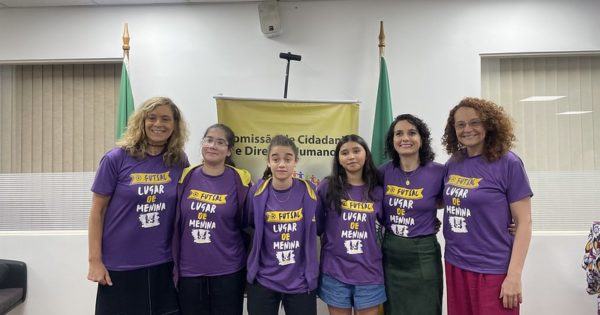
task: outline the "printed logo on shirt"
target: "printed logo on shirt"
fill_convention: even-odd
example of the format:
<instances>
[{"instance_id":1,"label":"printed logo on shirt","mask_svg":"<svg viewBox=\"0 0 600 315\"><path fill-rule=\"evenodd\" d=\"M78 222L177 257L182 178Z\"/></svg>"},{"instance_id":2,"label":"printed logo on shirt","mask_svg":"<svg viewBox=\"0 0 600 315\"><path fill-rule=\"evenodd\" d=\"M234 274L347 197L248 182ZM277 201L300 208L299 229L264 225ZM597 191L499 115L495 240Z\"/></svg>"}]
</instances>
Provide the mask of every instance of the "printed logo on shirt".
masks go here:
<instances>
[{"instance_id":1,"label":"printed logo on shirt","mask_svg":"<svg viewBox=\"0 0 600 315\"><path fill-rule=\"evenodd\" d=\"M149 228L154 227L160 225L159 218L160 218L159 214L155 212L151 212L151 213L140 214L138 218L141 223L141 227L144 228Z\"/></svg>"},{"instance_id":2,"label":"printed logo on shirt","mask_svg":"<svg viewBox=\"0 0 600 315\"><path fill-rule=\"evenodd\" d=\"M392 185L387 185L386 195L391 196L387 202L389 206L395 208L395 213L391 213L389 216L390 226L391 232L398 236L408 237L410 232L411 227L415 225L415 220L412 216L408 215L409 211L413 209L415 202L424 198L423 195L424 188L408 188Z\"/></svg>"},{"instance_id":3,"label":"printed logo on shirt","mask_svg":"<svg viewBox=\"0 0 600 315\"><path fill-rule=\"evenodd\" d=\"M166 209L166 203L161 200L162 195L165 194L165 184L172 182L168 171L164 173L134 173L130 175L131 179L130 185L137 185L137 195L144 199L136 205L136 211L138 214L138 219L142 228L152 228L160 225L160 213Z\"/></svg>"},{"instance_id":4,"label":"printed logo on shirt","mask_svg":"<svg viewBox=\"0 0 600 315\"><path fill-rule=\"evenodd\" d=\"M295 264L295 251L300 247L300 243L296 238L298 237L297 232L303 218L303 207L297 210L287 211L276 210L274 211L267 211L265 214L265 218L269 228L272 229L272 232L279 236L279 240L275 240L272 242L272 246L275 251L275 256L280 266Z\"/></svg>"},{"instance_id":5,"label":"printed logo on shirt","mask_svg":"<svg viewBox=\"0 0 600 315\"><path fill-rule=\"evenodd\" d=\"M227 194L221 194L223 195L209 193L203 191L192 189L191 188L189 196L188 195L187 199L191 199L199 201L217 205L226 204L227 202L226 200Z\"/></svg>"},{"instance_id":6,"label":"printed logo on shirt","mask_svg":"<svg viewBox=\"0 0 600 315\"><path fill-rule=\"evenodd\" d=\"M473 188L478 188L479 186L479 182L483 179L481 178L473 178L465 177L457 175L450 175L447 184L450 185L457 187L470 189Z\"/></svg>"},{"instance_id":7,"label":"printed logo on shirt","mask_svg":"<svg viewBox=\"0 0 600 315\"><path fill-rule=\"evenodd\" d=\"M154 185L170 183L171 179L168 171L163 173L133 173L130 175L131 179L130 185L145 184L154 184Z\"/></svg>"},{"instance_id":8,"label":"printed logo on shirt","mask_svg":"<svg viewBox=\"0 0 600 315\"><path fill-rule=\"evenodd\" d=\"M423 199L423 188L412 189L393 185L387 185L386 195L406 199L416 200L417 199Z\"/></svg>"},{"instance_id":9,"label":"printed logo on shirt","mask_svg":"<svg viewBox=\"0 0 600 315\"><path fill-rule=\"evenodd\" d=\"M409 231L409 229L407 225L397 224L391 224L391 228L393 233L398 236L407 237L408 237ZM414 225L414 221L413 219L413 223Z\"/></svg>"},{"instance_id":10,"label":"printed logo on shirt","mask_svg":"<svg viewBox=\"0 0 600 315\"><path fill-rule=\"evenodd\" d=\"M280 251L276 252L276 256L279 265L283 266L296 263L295 262L295 255L293 251L294 250L288 250L284 251Z\"/></svg>"},{"instance_id":11,"label":"printed logo on shirt","mask_svg":"<svg viewBox=\"0 0 600 315\"><path fill-rule=\"evenodd\" d=\"M374 202L359 202L342 199L341 203L343 211L342 214L342 220L345 227L342 229L340 237L346 249L346 253L351 255L363 253L362 246L363 248L362 240L369 238L368 231L366 230L368 219L368 213L374 213Z\"/></svg>"},{"instance_id":12,"label":"printed logo on shirt","mask_svg":"<svg viewBox=\"0 0 600 315\"><path fill-rule=\"evenodd\" d=\"M371 213L374 212L374 206L373 202L361 202L349 200L342 199L341 201L341 205L342 209L345 209L350 211L359 212Z\"/></svg>"},{"instance_id":13,"label":"printed logo on shirt","mask_svg":"<svg viewBox=\"0 0 600 315\"><path fill-rule=\"evenodd\" d=\"M187 199L192 200L189 210L197 212L195 218L189 219L188 226L192 228L191 233L194 243L199 244L207 244L211 243L211 230L216 229L216 222L213 221L212 214L216 213L216 209L217 205L226 204L227 194L222 195L214 194L198 190L191 189Z\"/></svg>"},{"instance_id":14,"label":"printed logo on shirt","mask_svg":"<svg viewBox=\"0 0 600 315\"><path fill-rule=\"evenodd\" d=\"M449 216L448 218L450 226L452 231L456 233L468 233L466 218L465 217L455 216Z\"/></svg>"},{"instance_id":15,"label":"printed logo on shirt","mask_svg":"<svg viewBox=\"0 0 600 315\"><path fill-rule=\"evenodd\" d=\"M468 233L468 218L471 217L471 213L470 209L462 205L462 201L468 198L468 196L470 189L474 189L479 187L479 183L483 178L471 178L458 175L450 175L447 184L450 187L446 187L445 194L451 201L451 204L446 204L445 210L448 215L448 223L451 227L451 231L455 233Z\"/></svg>"},{"instance_id":16,"label":"printed logo on shirt","mask_svg":"<svg viewBox=\"0 0 600 315\"><path fill-rule=\"evenodd\" d=\"M266 218L266 222L277 223L282 223L297 222L303 220L303 208L297 210L287 211L280 211L276 210L272 211L269 211L265 213Z\"/></svg>"},{"instance_id":17,"label":"printed logo on shirt","mask_svg":"<svg viewBox=\"0 0 600 315\"><path fill-rule=\"evenodd\" d=\"M357 239L353 239L349 240L344 240L344 245L348 254L361 254L363 253L362 246L363 248L362 241L363 240Z\"/></svg>"},{"instance_id":18,"label":"printed logo on shirt","mask_svg":"<svg viewBox=\"0 0 600 315\"><path fill-rule=\"evenodd\" d=\"M193 229L191 232L195 243L202 244L211 243L211 231L207 229Z\"/></svg>"}]
</instances>

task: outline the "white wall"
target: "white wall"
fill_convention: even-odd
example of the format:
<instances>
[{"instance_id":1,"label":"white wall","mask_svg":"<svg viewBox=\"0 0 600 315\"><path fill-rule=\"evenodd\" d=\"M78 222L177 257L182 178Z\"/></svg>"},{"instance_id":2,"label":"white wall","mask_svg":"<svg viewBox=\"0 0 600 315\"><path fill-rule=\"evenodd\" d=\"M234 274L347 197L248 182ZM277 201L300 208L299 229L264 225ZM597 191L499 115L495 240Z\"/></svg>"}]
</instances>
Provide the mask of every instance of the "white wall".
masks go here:
<instances>
[{"instance_id":1,"label":"white wall","mask_svg":"<svg viewBox=\"0 0 600 315\"><path fill-rule=\"evenodd\" d=\"M283 93L285 61L278 58L279 52L291 52L302 55L302 61L291 64L289 97L300 99L356 99L362 101L361 109L360 134L370 139L378 75L377 40L379 20L384 20L387 38L386 56L394 104L394 113L410 112L422 117L430 124L440 162L445 159L439 141L448 109L463 97L480 95L480 53L599 50L600 1L566 0L519 1L515 0L395 1L389 0L349 1L304 1L279 3L284 35L270 39L260 33L256 3L85 8L0 9L0 61L13 60L101 58L120 58L122 25L128 21L131 38L131 79L137 103L155 95L170 95L182 109L191 126L192 137L187 149L193 163L199 160L199 140L205 128L217 120L213 95L279 98ZM94 286L85 280L87 269L87 245L85 235L21 236L1 235L0 240L0 255L6 258L27 260L30 268L30 294L26 305L18 308L13 314L90 314L94 298ZM586 235L571 236L534 236L524 276L525 290L524 314L591 314L595 306L594 299L585 295L585 276L579 266Z\"/></svg>"},{"instance_id":2,"label":"white wall","mask_svg":"<svg viewBox=\"0 0 600 315\"><path fill-rule=\"evenodd\" d=\"M446 111L463 97L480 94L480 53L599 50L600 2L592 0L484 1L384 1L380 0L348 1L304 1L279 3L284 34L271 40L260 33L257 3L83 8L0 9L0 60L120 58L123 22L128 22L131 36L131 77L134 95L138 103L154 95L169 95L180 105L191 124L192 136L188 151L195 162L199 159L199 139L206 126L217 121L213 96L221 92L225 95L278 98L283 96L285 61L278 58L279 52L289 51L303 55L303 61L291 64L289 97L304 99L356 99L362 101L360 131L363 136L370 138L378 76L377 39L380 20L384 20L387 37L386 53L395 113L410 112L421 116L431 125L437 150Z\"/></svg>"}]
</instances>

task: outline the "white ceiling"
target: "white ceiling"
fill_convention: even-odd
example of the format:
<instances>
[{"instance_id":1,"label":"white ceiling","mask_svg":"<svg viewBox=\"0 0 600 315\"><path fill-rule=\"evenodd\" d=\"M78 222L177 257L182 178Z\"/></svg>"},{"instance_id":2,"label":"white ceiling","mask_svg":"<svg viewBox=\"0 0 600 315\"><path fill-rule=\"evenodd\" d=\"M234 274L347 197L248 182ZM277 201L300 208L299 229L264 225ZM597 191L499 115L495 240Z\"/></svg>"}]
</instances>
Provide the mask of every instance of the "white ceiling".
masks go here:
<instances>
[{"instance_id":1,"label":"white ceiling","mask_svg":"<svg viewBox=\"0 0 600 315\"><path fill-rule=\"evenodd\" d=\"M163 4L173 4L196 3L207 3L253 2L261 2L256 0L0 0L0 8L12 8L35 7L73 6L97 6L120 5L140 5Z\"/></svg>"}]
</instances>

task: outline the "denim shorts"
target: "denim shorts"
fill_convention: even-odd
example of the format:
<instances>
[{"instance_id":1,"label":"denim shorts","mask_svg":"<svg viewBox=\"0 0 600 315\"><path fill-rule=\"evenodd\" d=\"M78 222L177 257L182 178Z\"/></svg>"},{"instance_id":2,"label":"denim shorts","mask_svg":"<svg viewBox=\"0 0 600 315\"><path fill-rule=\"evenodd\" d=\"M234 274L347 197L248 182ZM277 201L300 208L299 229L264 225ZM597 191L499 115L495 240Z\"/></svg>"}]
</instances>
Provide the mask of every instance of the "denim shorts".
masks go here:
<instances>
[{"instance_id":1,"label":"denim shorts","mask_svg":"<svg viewBox=\"0 0 600 315\"><path fill-rule=\"evenodd\" d=\"M320 298L328 305L339 308L350 308L354 307L357 310L374 307L385 302L387 298L386 297L384 284L368 285L354 285L343 283L332 277L325 274L321 274L319 282L319 286L318 293Z\"/></svg>"}]
</instances>

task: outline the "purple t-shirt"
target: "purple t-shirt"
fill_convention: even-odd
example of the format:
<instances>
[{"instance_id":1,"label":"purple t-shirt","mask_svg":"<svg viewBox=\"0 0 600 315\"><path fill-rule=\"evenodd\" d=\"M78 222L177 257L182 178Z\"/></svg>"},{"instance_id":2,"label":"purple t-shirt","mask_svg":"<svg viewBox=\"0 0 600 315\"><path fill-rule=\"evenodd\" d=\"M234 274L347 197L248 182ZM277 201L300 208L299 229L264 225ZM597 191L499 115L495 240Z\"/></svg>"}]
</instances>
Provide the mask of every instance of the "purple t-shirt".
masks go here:
<instances>
[{"instance_id":1,"label":"purple t-shirt","mask_svg":"<svg viewBox=\"0 0 600 315\"><path fill-rule=\"evenodd\" d=\"M181 276L187 277L202 276L214 276L228 274L241 270L245 265L245 251L241 228L241 217L238 211L238 201L236 181L237 172L227 166L220 176L211 176L204 174L201 167L197 167L189 175L189 179L183 191L180 207L181 211L180 227L181 235L179 268Z\"/></svg>"},{"instance_id":2,"label":"purple t-shirt","mask_svg":"<svg viewBox=\"0 0 600 315\"><path fill-rule=\"evenodd\" d=\"M341 216L337 212L333 204L328 204L326 197L329 183L326 178L318 187L318 196L319 204L317 218L324 221L324 232L321 239L321 272L347 284L358 285L384 284L381 251L377 243L376 228L376 221L382 221L382 188L378 186L372 194L376 199L365 198L366 185L353 186L347 190L348 199L342 197Z\"/></svg>"},{"instance_id":3,"label":"purple t-shirt","mask_svg":"<svg viewBox=\"0 0 600 315\"><path fill-rule=\"evenodd\" d=\"M437 210L437 200L441 200L445 170L443 165L433 162L429 162L409 174L405 174L400 168L394 166L392 162L388 162L380 167L378 171L382 174L384 191L383 209L385 214L384 225L387 231L402 237L415 237L435 234L435 226ZM409 180L407 185L407 175Z\"/></svg>"},{"instance_id":4,"label":"purple t-shirt","mask_svg":"<svg viewBox=\"0 0 600 315\"><path fill-rule=\"evenodd\" d=\"M269 196L267 200L267 208L265 212L264 233L262 246L260 252L260 267L256 277L260 284L275 291L292 294L306 292L308 291L306 280L303 275L305 266L304 240L305 228L304 224L303 199L306 189L301 182L294 180L291 188L281 191L275 190L269 183Z\"/></svg>"},{"instance_id":5,"label":"purple t-shirt","mask_svg":"<svg viewBox=\"0 0 600 315\"><path fill-rule=\"evenodd\" d=\"M533 195L523 164L518 156L509 151L497 161L487 162L482 156L466 157L461 161L448 160L447 165L447 174L444 180L444 218L445 258L451 264L465 270L487 274L507 274L514 238L507 229L512 217L509 204Z\"/></svg>"},{"instance_id":6,"label":"purple t-shirt","mask_svg":"<svg viewBox=\"0 0 600 315\"><path fill-rule=\"evenodd\" d=\"M140 161L129 155L122 148L114 148L104 155L101 161L91 190L95 193L106 196L111 196L104 218L102 246L102 252L103 262L108 270L123 271L161 264L172 260L171 243L175 215L177 183L184 167L188 164L186 158L183 164L173 167L167 167L163 161L163 153L156 156L147 156Z\"/></svg>"}]
</instances>

